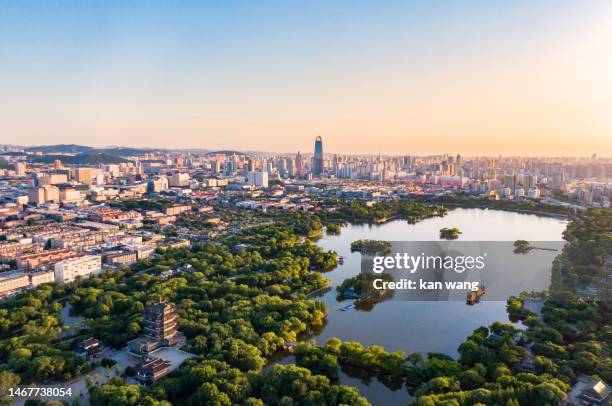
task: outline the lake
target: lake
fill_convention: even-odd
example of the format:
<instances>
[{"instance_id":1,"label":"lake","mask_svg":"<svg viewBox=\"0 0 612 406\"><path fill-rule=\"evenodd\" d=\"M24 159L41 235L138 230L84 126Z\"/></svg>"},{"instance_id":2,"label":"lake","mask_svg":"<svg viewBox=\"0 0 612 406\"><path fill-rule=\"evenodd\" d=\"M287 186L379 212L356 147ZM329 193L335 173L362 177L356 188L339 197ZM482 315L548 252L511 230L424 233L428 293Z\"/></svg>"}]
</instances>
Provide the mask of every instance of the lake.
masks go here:
<instances>
[{"instance_id":1,"label":"lake","mask_svg":"<svg viewBox=\"0 0 612 406\"><path fill-rule=\"evenodd\" d=\"M325 236L316 242L322 249L335 251L344 258L344 263L324 275L332 281L331 290L315 298L328 304L327 324L311 336L320 344L324 344L328 338L336 337L344 341L357 341L366 346L376 344L384 347L387 351L420 352L443 352L456 357L458 347L472 331L481 326L487 326L496 321L508 322L504 301L484 301L474 306L469 306L459 302L437 301L385 301L377 304L369 311L352 310L344 311L338 310L352 301L337 301L336 287L344 280L360 273L361 257L359 252L350 253L351 241L362 239L394 241L439 241L439 230L444 227L456 227L462 231L458 241L515 241L521 239L533 241L561 241L567 223L564 219L503 211L456 208L443 217L430 218L413 225L399 219L382 225L349 225L342 227L341 235ZM375 405L405 404L411 399L405 387L389 382L383 382L376 377L365 377L353 371L341 371L340 383L355 387ZM549 286L550 277L549 268L533 282L532 290L544 290ZM286 363L294 362L290 356L276 362Z\"/></svg>"}]
</instances>

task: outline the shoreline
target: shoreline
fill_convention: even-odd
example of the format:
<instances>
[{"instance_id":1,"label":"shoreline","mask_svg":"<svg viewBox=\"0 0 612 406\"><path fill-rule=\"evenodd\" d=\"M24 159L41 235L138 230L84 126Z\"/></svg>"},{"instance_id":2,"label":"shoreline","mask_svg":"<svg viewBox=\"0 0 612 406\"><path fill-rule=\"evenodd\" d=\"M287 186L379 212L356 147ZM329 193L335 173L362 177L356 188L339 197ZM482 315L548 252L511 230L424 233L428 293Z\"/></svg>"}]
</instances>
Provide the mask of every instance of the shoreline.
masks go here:
<instances>
[{"instance_id":1,"label":"shoreline","mask_svg":"<svg viewBox=\"0 0 612 406\"><path fill-rule=\"evenodd\" d=\"M568 220L570 216L565 214L545 212L541 212L530 210L518 210L483 207L479 207L457 204L452 204L452 207L448 207L446 204L442 204L450 210L455 208L474 209L486 209L510 212L515 212L520 214L540 216L552 219L564 220ZM275 365L285 363L282 361L292 354L287 353L289 352L281 351L268 358L268 361L264 367L267 370L271 368ZM314 331L322 330L320 328L308 328L307 330L298 336L298 342L307 342L314 339L314 340L318 341L317 335L320 335ZM399 220L405 220L395 216L387 218L384 222L345 222L344 227L351 225L366 225L364 224L379 226ZM382 381L378 381L374 380L372 384L374 388L380 385L384 386L386 390L392 390ZM329 318L326 316L326 321L322 328L322 329L329 328ZM417 222L418 223L429 218L443 217L445 216L430 216ZM410 400L411 396L407 391L406 394L408 403ZM337 271L340 266L336 266L331 272ZM465 303L465 299L456 302ZM477 320L479 324L487 323ZM320 300L319 298L311 297L314 300ZM455 359L456 355L449 354ZM368 373L370 371L364 370L362 372ZM324 342L318 344L324 346ZM441 204L435 202L431 204ZM378 391L383 389L374 389ZM342 231L339 235L343 235ZM505 317L508 317L507 312ZM329 286L333 287L333 284ZM357 367L351 367L354 369Z\"/></svg>"},{"instance_id":2,"label":"shoreline","mask_svg":"<svg viewBox=\"0 0 612 406\"><path fill-rule=\"evenodd\" d=\"M552 218L557 218L566 220L570 220L573 214L567 213L560 213L543 210L525 209L521 209L505 207L489 207L485 205L473 205L465 204L458 202L437 202L435 203L440 204L450 209L458 208L471 209L477 209L498 211L515 212L515 213L528 214L545 217Z\"/></svg>"}]
</instances>

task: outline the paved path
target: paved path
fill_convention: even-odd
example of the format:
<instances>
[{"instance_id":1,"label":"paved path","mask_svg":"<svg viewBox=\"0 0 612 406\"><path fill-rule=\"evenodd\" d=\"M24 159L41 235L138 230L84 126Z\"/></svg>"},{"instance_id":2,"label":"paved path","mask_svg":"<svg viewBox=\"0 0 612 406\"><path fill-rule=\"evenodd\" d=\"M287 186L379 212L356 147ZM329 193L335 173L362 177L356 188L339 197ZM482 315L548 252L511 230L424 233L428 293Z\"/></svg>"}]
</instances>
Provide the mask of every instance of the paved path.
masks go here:
<instances>
[{"instance_id":1,"label":"paved path","mask_svg":"<svg viewBox=\"0 0 612 406\"><path fill-rule=\"evenodd\" d=\"M92 371L71 381L63 383L55 383L41 386L66 389L71 388L72 392L72 396L60 397L48 397L40 400L48 401L53 400L66 401L70 404L72 399L80 399L79 406L90 406L88 389L86 384L87 376L91 379L93 383L100 385L107 382L111 378L117 375L117 371L113 368L108 369L103 367L98 367ZM20 398L15 401L12 405L19 406L24 406L26 399Z\"/></svg>"}]
</instances>

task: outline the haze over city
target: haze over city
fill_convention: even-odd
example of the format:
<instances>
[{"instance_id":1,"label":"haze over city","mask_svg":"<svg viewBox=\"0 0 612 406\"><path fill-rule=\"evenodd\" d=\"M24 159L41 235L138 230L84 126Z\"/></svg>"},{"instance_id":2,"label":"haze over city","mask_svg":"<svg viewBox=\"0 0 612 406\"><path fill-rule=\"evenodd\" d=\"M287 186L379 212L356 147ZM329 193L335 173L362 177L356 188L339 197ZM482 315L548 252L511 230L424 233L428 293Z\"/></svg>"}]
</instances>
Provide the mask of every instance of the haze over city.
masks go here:
<instances>
[{"instance_id":1,"label":"haze over city","mask_svg":"<svg viewBox=\"0 0 612 406\"><path fill-rule=\"evenodd\" d=\"M326 152L350 153L433 154L552 156L612 156L612 91L612 6L606 2L520 2L494 5L486 2L422 4L395 2L308 3L268 2L261 4L241 2L195 4L181 9L166 4L105 2L80 4L23 2L3 3L0 7L0 138L3 143L27 145L70 143L98 146L115 145L166 148L196 148L277 151L311 151L313 135L320 134L326 138Z\"/></svg>"}]
</instances>

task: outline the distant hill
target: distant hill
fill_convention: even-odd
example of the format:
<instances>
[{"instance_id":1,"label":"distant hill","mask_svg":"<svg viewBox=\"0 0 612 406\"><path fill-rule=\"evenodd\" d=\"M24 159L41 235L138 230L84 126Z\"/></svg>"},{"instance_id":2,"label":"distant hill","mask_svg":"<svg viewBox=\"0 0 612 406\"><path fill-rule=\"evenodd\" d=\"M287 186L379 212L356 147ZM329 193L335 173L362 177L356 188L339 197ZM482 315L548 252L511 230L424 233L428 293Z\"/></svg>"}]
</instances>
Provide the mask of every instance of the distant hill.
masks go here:
<instances>
[{"instance_id":1,"label":"distant hill","mask_svg":"<svg viewBox=\"0 0 612 406\"><path fill-rule=\"evenodd\" d=\"M40 152L44 154L81 154L89 152L95 148L73 144L58 144L56 145L52 145L29 147L24 149L25 151L33 153Z\"/></svg>"},{"instance_id":2,"label":"distant hill","mask_svg":"<svg viewBox=\"0 0 612 406\"><path fill-rule=\"evenodd\" d=\"M93 151L100 153L105 153L110 155L119 156L131 156L140 155L154 151L151 149L139 148L119 147L114 148L97 148ZM162 149L158 149L155 151L162 151Z\"/></svg>"},{"instance_id":3,"label":"distant hill","mask_svg":"<svg viewBox=\"0 0 612 406\"><path fill-rule=\"evenodd\" d=\"M19 156L24 156L27 154L23 152L12 151L8 151L6 152L0 152L0 155L3 156L14 156L12 157Z\"/></svg>"},{"instance_id":4,"label":"distant hill","mask_svg":"<svg viewBox=\"0 0 612 406\"><path fill-rule=\"evenodd\" d=\"M220 151L211 151L206 153L205 155L225 155L229 156L234 155L245 155L245 153L238 151L226 150L222 150Z\"/></svg>"},{"instance_id":5,"label":"distant hill","mask_svg":"<svg viewBox=\"0 0 612 406\"><path fill-rule=\"evenodd\" d=\"M56 160L61 160L63 163L73 165L87 165L110 164L116 164L128 162L126 159L105 153L85 153L87 154L69 155L58 155L54 154L39 156L32 155L28 157L28 160L32 162L45 163L52 163Z\"/></svg>"},{"instance_id":6,"label":"distant hill","mask_svg":"<svg viewBox=\"0 0 612 406\"><path fill-rule=\"evenodd\" d=\"M149 149L122 147L98 148L73 144L58 144L56 145L38 146L25 148L25 151L32 153L41 152L46 155L47 154L104 154L116 156L128 156L139 155L152 151Z\"/></svg>"}]
</instances>

